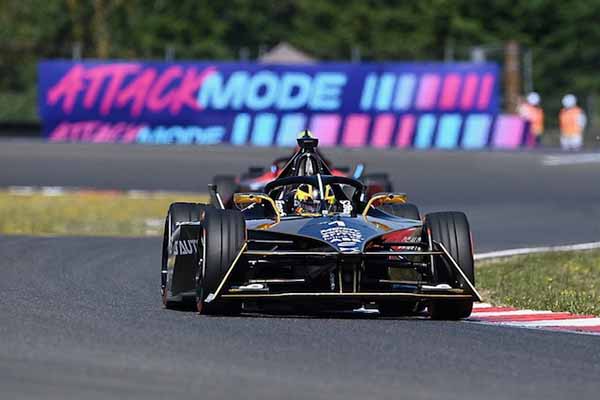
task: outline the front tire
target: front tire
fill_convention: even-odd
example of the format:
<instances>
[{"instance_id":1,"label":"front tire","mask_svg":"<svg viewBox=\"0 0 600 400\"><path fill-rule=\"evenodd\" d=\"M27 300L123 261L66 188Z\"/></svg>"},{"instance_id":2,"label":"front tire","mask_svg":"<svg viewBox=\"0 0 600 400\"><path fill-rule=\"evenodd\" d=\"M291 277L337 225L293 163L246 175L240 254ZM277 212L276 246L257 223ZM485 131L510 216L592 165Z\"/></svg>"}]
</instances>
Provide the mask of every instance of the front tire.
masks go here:
<instances>
[{"instance_id":1,"label":"front tire","mask_svg":"<svg viewBox=\"0 0 600 400\"><path fill-rule=\"evenodd\" d=\"M161 267L161 294L163 306L168 309L178 308L182 305L178 302L169 300L170 284L168 281L167 265L169 254L168 246L172 233L176 230L179 223L184 222L196 222L200 221L203 212L205 208L205 204L201 204L182 202L175 202L170 205L165 222L163 236Z\"/></svg>"},{"instance_id":2,"label":"front tire","mask_svg":"<svg viewBox=\"0 0 600 400\"><path fill-rule=\"evenodd\" d=\"M431 239L442 244L456 261L470 281L475 285L475 275L473 253L469 223L464 213L458 212L441 212L428 214L425 218L425 225L430 234ZM449 320L455 320L466 318L471 314L473 306L473 300L436 300L429 303L429 312L432 319ZM459 276L449 264L441 259L436 259L434 271L434 279L437 284L447 284L453 287L467 288L467 285L463 278Z\"/></svg>"},{"instance_id":3,"label":"front tire","mask_svg":"<svg viewBox=\"0 0 600 400\"><path fill-rule=\"evenodd\" d=\"M202 314L217 315L235 315L241 313L241 302L217 300L206 302L208 296L215 293L241 249L246 237L245 221L240 211L234 210L222 210L210 207L205 210L202 233L203 251L196 291L197 295L196 300L198 312Z\"/></svg>"}]
</instances>

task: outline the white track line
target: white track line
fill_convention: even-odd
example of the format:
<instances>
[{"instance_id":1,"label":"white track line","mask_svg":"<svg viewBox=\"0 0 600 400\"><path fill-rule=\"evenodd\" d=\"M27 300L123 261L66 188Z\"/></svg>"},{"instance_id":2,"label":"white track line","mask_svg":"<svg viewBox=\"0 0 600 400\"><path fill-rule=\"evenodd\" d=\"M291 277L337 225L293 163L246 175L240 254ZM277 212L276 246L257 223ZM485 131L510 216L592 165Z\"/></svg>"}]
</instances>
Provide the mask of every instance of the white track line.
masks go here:
<instances>
[{"instance_id":1,"label":"white track line","mask_svg":"<svg viewBox=\"0 0 600 400\"><path fill-rule=\"evenodd\" d=\"M190 193L171 191L160 190L156 191L139 190L100 189L80 187L48 186L9 186L7 187L0 187L0 191L5 191L11 195L25 196L38 195L53 197L58 196L62 196L68 194L72 194L76 195L84 193L89 194L95 193L101 195L119 195L137 199L161 198L173 196L195 196L200 199L204 199L208 198L208 194L204 193Z\"/></svg>"},{"instance_id":2,"label":"white track line","mask_svg":"<svg viewBox=\"0 0 600 400\"><path fill-rule=\"evenodd\" d=\"M550 246L512 249L475 254L474 258L476 261L496 258L509 257L517 255L523 255L546 252L576 251L589 250L600 248L600 242L588 242L590 243L585 243L569 245Z\"/></svg>"},{"instance_id":3,"label":"white track line","mask_svg":"<svg viewBox=\"0 0 600 400\"><path fill-rule=\"evenodd\" d=\"M61 196L65 194L65 190L63 187L53 186L44 186L42 187L41 188L41 194L44 196Z\"/></svg>"},{"instance_id":4,"label":"white track line","mask_svg":"<svg viewBox=\"0 0 600 400\"><path fill-rule=\"evenodd\" d=\"M574 154L552 155L548 155L542 158L542 165L547 166L553 166L572 165L592 163L600 163L600 153L587 153L583 154Z\"/></svg>"},{"instance_id":5,"label":"white track line","mask_svg":"<svg viewBox=\"0 0 600 400\"><path fill-rule=\"evenodd\" d=\"M7 189L8 193L14 195L18 195L29 196L35 193L35 188L31 186L9 186Z\"/></svg>"},{"instance_id":6,"label":"white track line","mask_svg":"<svg viewBox=\"0 0 600 400\"><path fill-rule=\"evenodd\" d=\"M525 321L521 322L517 321L512 322L510 321L503 321L499 322L489 321L484 322L490 322L495 324L515 326L526 327L589 327L600 326L600 318L579 318L577 319L549 320L529 321Z\"/></svg>"}]
</instances>

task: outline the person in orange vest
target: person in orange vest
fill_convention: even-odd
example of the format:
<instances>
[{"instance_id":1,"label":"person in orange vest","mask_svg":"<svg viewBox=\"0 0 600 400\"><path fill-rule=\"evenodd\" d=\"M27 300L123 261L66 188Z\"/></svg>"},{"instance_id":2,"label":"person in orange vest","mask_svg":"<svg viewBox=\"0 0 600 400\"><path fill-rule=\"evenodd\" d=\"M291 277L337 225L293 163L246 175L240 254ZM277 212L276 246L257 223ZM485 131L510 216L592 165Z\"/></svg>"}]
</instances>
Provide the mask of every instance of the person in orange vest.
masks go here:
<instances>
[{"instance_id":1,"label":"person in orange vest","mask_svg":"<svg viewBox=\"0 0 600 400\"><path fill-rule=\"evenodd\" d=\"M539 94L535 92L530 92L526 98L526 102L521 103L518 109L519 115L531 123L531 131L533 135L536 146L540 145L542 136L544 131L544 113L542 108L540 105L540 98Z\"/></svg>"},{"instance_id":2,"label":"person in orange vest","mask_svg":"<svg viewBox=\"0 0 600 400\"><path fill-rule=\"evenodd\" d=\"M587 120L585 113L581 108L577 106L577 100L575 96L571 94L568 94L563 97L562 102L563 107L560 111L559 115L560 139L562 150L580 150L583 143L583 135Z\"/></svg>"}]
</instances>

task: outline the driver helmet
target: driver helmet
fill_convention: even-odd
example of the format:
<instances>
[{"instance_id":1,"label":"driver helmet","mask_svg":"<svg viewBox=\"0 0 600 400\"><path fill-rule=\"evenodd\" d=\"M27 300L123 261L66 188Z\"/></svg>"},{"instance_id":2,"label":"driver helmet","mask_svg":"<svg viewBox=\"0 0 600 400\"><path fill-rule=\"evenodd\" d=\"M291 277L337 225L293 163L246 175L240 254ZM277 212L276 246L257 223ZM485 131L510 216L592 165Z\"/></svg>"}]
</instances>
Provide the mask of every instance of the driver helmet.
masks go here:
<instances>
[{"instance_id":1,"label":"driver helmet","mask_svg":"<svg viewBox=\"0 0 600 400\"><path fill-rule=\"evenodd\" d=\"M303 184L296 189L294 197L294 208L297 214L314 214L320 212L322 203L330 206L335 203L335 196L329 184L325 186L325 196L323 203L319 197L319 191L311 185L307 184Z\"/></svg>"}]
</instances>

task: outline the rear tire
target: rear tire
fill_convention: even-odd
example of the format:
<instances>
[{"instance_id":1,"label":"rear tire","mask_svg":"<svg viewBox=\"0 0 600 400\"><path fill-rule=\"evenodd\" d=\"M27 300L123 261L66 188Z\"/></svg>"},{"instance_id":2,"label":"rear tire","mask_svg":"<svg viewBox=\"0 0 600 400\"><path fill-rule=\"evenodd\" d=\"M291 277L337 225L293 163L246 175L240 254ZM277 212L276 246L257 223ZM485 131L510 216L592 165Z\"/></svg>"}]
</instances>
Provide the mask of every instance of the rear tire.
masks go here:
<instances>
[{"instance_id":1,"label":"rear tire","mask_svg":"<svg viewBox=\"0 0 600 400\"><path fill-rule=\"evenodd\" d=\"M164 225L161 266L161 294L163 306L168 309L178 308L182 304L168 300L169 290L168 274L163 271L167 271L168 251L169 241L170 237L177 227L177 224L183 222L196 222L200 221L203 212L205 208L204 204L189 203L183 202L175 202L170 205Z\"/></svg>"},{"instance_id":2,"label":"rear tire","mask_svg":"<svg viewBox=\"0 0 600 400\"><path fill-rule=\"evenodd\" d=\"M246 234L245 222L241 212L234 210L222 210L211 207L205 209L202 232L203 238L203 257L202 264L199 270L199 277L196 290L197 294L196 300L198 312L202 314L215 315L235 315L241 312L241 302L216 300L207 303L206 299L210 294L214 294L239 252L244 242Z\"/></svg>"},{"instance_id":3,"label":"rear tire","mask_svg":"<svg viewBox=\"0 0 600 400\"><path fill-rule=\"evenodd\" d=\"M379 192L393 192L393 186L391 182L387 173L374 173L370 174L364 175L361 179L363 183L367 188L367 194L370 196Z\"/></svg>"},{"instance_id":4,"label":"rear tire","mask_svg":"<svg viewBox=\"0 0 600 400\"><path fill-rule=\"evenodd\" d=\"M249 167L247 172L242 175L241 179L251 179L259 177L265 173L265 167L259 166L253 166Z\"/></svg>"},{"instance_id":5,"label":"rear tire","mask_svg":"<svg viewBox=\"0 0 600 400\"><path fill-rule=\"evenodd\" d=\"M458 212L441 212L428 214L425 218L425 225L431 235L431 239L442 244L456 261L470 281L475 285L475 277L473 253L469 223L464 213ZM429 312L432 319L449 320L456 320L468 317L472 313L473 300L436 300L429 303ZM466 282L447 262L437 259L433 270L436 284L447 284L453 287L467 288Z\"/></svg>"}]
</instances>

